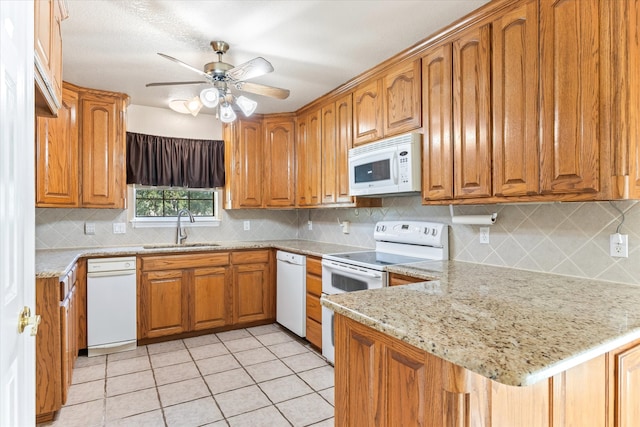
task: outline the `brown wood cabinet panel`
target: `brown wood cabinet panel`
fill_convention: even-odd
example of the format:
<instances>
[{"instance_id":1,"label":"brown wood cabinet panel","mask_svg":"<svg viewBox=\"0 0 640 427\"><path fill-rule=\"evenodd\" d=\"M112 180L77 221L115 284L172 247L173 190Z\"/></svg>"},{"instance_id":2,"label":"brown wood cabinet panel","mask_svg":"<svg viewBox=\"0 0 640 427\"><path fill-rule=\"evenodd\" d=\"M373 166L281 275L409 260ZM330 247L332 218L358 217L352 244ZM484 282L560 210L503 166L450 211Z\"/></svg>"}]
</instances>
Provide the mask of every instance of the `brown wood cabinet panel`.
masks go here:
<instances>
[{"instance_id":1,"label":"brown wood cabinet panel","mask_svg":"<svg viewBox=\"0 0 640 427\"><path fill-rule=\"evenodd\" d=\"M424 134L423 139L423 152L422 193L423 201L453 199L453 125L452 116L453 110L452 83L452 47L450 43L430 49L422 59L422 103Z\"/></svg>"},{"instance_id":2,"label":"brown wood cabinet panel","mask_svg":"<svg viewBox=\"0 0 640 427\"><path fill-rule=\"evenodd\" d=\"M202 267L206 267L221 266L229 264L230 256L228 252L221 252L217 253L182 254L150 256L145 256L140 258L141 266L142 271L184 269Z\"/></svg>"},{"instance_id":3,"label":"brown wood cabinet panel","mask_svg":"<svg viewBox=\"0 0 640 427\"><path fill-rule=\"evenodd\" d=\"M231 309L232 305L231 285L230 283L231 277L230 270L225 267L218 267L216 268L198 268L193 270L193 287L190 293L191 317L190 330L198 330L209 329L224 326L231 323L232 315Z\"/></svg>"},{"instance_id":4,"label":"brown wood cabinet panel","mask_svg":"<svg viewBox=\"0 0 640 427\"><path fill-rule=\"evenodd\" d=\"M331 204L336 202L337 198L337 182L336 177L337 158L336 111L336 106L333 102L322 107L321 112L321 151L322 155L321 182L322 195L321 200L321 204Z\"/></svg>"},{"instance_id":5,"label":"brown wood cabinet panel","mask_svg":"<svg viewBox=\"0 0 640 427\"><path fill-rule=\"evenodd\" d=\"M312 274L321 277L322 273L322 271L321 258L309 256L307 256L306 260L306 264L307 274Z\"/></svg>"},{"instance_id":6,"label":"brown wood cabinet panel","mask_svg":"<svg viewBox=\"0 0 640 427\"><path fill-rule=\"evenodd\" d=\"M239 251L235 251L231 253L231 263L235 265L240 264L263 263L268 263L270 257L271 251L267 249L263 250Z\"/></svg>"},{"instance_id":7,"label":"brown wood cabinet panel","mask_svg":"<svg viewBox=\"0 0 640 427\"><path fill-rule=\"evenodd\" d=\"M321 273L316 274L308 271L307 274L307 278L306 285L307 293L319 298L322 293L322 278Z\"/></svg>"},{"instance_id":8,"label":"brown wood cabinet panel","mask_svg":"<svg viewBox=\"0 0 640 427\"><path fill-rule=\"evenodd\" d=\"M493 178L494 194L498 196L522 196L539 194L539 188L538 79L539 74L538 63L538 0L527 0L514 10L504 14L492 23L492 41L493 73L492 84L493 96L492 100L493 112Z\"/></svg>"},{"instance_id":9,"label":"brown wood cabinet panel","mask_svg":"<svg viewBox=\"0 0 640 427\"><path fill-rule=\"evenodd\" d=\"M615 394L615 405L614 409L615 413L616 426L621 427L632 427L636 425L640 419L640 386L640 343L615 356L616 381Z\"/></svg>"},{"instance_id":10,"label":"brown wood cabinet panel","mask_svg":"<svg viewBox=\"0 0 640 427\"><path fill-rule=\"evenodd\" d=\"M320 349L322 348L322 331L321 322L318 322L310 318L306 318L306 338L311 344Z\"/></svg>"},{"instance_id":11,"label":"brown wood cabinet panel","mask_svg":"<svg viewBox=\"0 0 640 427\"><path fill-rule=\"evenodd\" d=\"M236 174L233 179L237 179L237 192L233 198L234 206L241 208L250 208L261 207L263 204L263 165L264 163L262 145L262 140L263 136L261 123L257 121L250 121L242 119L238 124L238 139L235 143L234 156L237 162Z\"/></svg>"},{"instance_id":12,"label":"brown wood cabinet panel","mask_svg":"<svg viewBox=\"0 0 640 427\"><path fill-rule=\"evenodd\" d=\"M385 137L403 133L419 128L421 124L421 64L419 59L406 63L400 63L393 68L383 77L384 97L383 105L384 121L384 126L383 133Z\"/></svg>"},{"instance_id":13,"label":"brown wood cabinet panel","mask_svg":"<svg viewBox=\"0 0 640 427\"><path fill-rule=\"evenodd\" d=\"M234 324L240 324L269 319L275 317L274 303L273 299L272 284L270 278L270 269L268 264L258 263L254 264L233 265L233 294L234 307L233 320Z\"/></svg>"},{"instance_id":14,"label":"brown wood cabinet panel","mask_svg":"<svg viewBox=\"0 0 640 427\"><path fill-rule=\"evenodd\" d=\"M79 186L78 129L77 115L78 103L78 93L65 88L63 92L62 105L58 112L58 118L38 117L36 133L36 207L79 207Z\"/></svg>"},{"instance_id":15,"label":"brown wood cabinet panel","mask_svg":"<svg viewBox=\"0 0 640 427\"><path fill-rule=\"evenodd\" d=\"M427 279L423 279L410 276L396 273L389 273L389 286L395 286L421 282L427 281Z\"/></svg>"},{"instance_id":16,"label":"brown wood cabinet panel","mask_svg":"<svg viewBox=\"0 0 640 427\"><path fill-rule=\"evenodd\" d=\"M349 179L348 152L353 146L353 134L352 136L353 117L352 94L348 94L335 101L335 118L336 140L335 179L336 203L349 203L354 200L349 194Z\"/></svg>"},{"instance_id":17,"label":"brown wood cabinet panel","mask_svg":"<svg viewBox=\"0 0 640 427\"><path fill-rule=\"evenodd\" d=\"M296 175L297 179L297 206L316 206L321 203L322 183L322 145L321 110L314 110L304 114L298 118L297 129L296 151L297 171Z\"/></svg>"},{"instance_id":18,"label":"brown wood cabinet panel","mask_svg":"<svg viewBox=\"0 0 640 427\"><path fill-rule=\"evenodd\" d=\"M87 293L86 270L86 259L80 259L77 264L76 275L76 289L77 311L77 343L78 349L85 349L88 347L87 340Z\"/></svg>"},{"instance_id":19,"label":"brown wood cabinet panel","mask_svg":"<svg viewBox=\"0 0 640 427\"><path fill-rule=\"evenodd\" d=\"M140 284L140 302L138 306L138 338L155 338L183 333L189 331L188 286L183 286L184 274L182 270L169 270L167 271L154 271L142 273Z\"/></svg>"},{"instance_id":20,"label":"brown wood cabinet panel","mask_svg":"<svg viewBox=\"0 0 640 427\"><path fill-rule=\"evenodd\" d=\"M362 84L355 89L353 96L353 145L358 146L382 138L384 129L383 120L383 102L382 98L383 94L382 79L375 79Z\"/></svg>"},{"instance_id":21,"label":"brown wood cabinet panel","mask_svg":"<svg viewBox=\"0 0 640 427\"><path fill-rule=\"evenodd\" d=\"M600 136L600 67L606 66L599 61L600 44L599 39L600 18L598 12L599 0L540 0L541 98L541 190L543 194L580 193L596 193L600 191L600 176L599 147L602 142Z\"/></svg>"},{"instance_id":22,"label":"brown wood cabinet panel","mask_svg":"<svg viewBox=\"0 0 640 427\"><path fill-rule=\"evenodd\" d=\"M308 319L312 319L320 323L322 322L322 307L320 303L320 298L313 295L307 292L306 299L306 314Z\"/></svg>"},{"instance_id":23,"label":"brown wood cabinet panel","mask_svg":"<svg viewBox=\"0 0 640 427\"><path fill-rule=\"evenodd\" d=\"M270 207L293 207L295 203L295 146L294 124L292 119L265 119L264 124L265 133L264 154L264 168L265 206Z\"/></svg>"},{"instance_id":24,"label":"brown wood cabinet panel","mask_svg":"<svg viewBox=\"0 0 640 427\"><path fill-rule=\"evenodd\" d=\"M122 108L118 108L122 101L112 97L89 93L82 93L80 99L82 119L81 130L81 138L83 165L82 172L82 206L87 207L94 207L125 208L124 191L126 186L125 165L125 148L124 131L121 120Z\"/></svg>"},{"instance_id":25,"label":"brown wood cabinet panel","mask_svg":"<svg viewBox=\"0 0 640 427\"><path fill-rule=\"evenodd\" d=\"M491 77L491 61L490 48L491 36L490 25L469 29L453 42L453 77L454 167L454 193L456 198L478 198L491 196L491 93L490 89Z\"/></svg>"},{"instance_id":26,"label":"brown wood cabinet panel","mask_svg":"<svg viewBox=\"0 0 640 427\"><path fill-rule=\"evenodd\" d=\"M35 100L36 114L55 117L61 104L62 96L62 34L61 23L68 16L64 1L56 0L36 0L34 4L34 42L35 70L34 74L35 80Z\"/></svg>"},{"instance_id":27,"label":"brown wood cabinet panel","mask_svg":"<svg viewBox=\"0 0 640 427\"><path fill-rule=\"evenodd\" d=\"M308 173L307 169L308 155L308 124L306 115L297 118L296 123L296 192L296 206L306 206L310 204L308 199L309 195L308 186Z\"/></svg>"}]
</instances>

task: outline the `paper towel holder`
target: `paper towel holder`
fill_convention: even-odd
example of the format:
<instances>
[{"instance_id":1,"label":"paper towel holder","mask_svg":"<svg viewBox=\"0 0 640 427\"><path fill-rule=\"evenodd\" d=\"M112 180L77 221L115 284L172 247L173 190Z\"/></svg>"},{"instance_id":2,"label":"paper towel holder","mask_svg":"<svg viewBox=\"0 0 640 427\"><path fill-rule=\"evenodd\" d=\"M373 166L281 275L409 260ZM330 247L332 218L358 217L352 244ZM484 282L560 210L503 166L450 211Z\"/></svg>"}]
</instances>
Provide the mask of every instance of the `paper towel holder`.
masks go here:
<instances>
[{"instance_id":1,"label":"paper towel holder","mask_svg":"<svg viewBox=\"0 0 640 427\"><path fill-rule=\"evenodd\" d=\"M463 215L455 216L453 210L453 205L449 205L451 217L452 224L471 225L494 225L497 219L497 211L491 214L481 215Z\"/></svg>"}]
</instances>

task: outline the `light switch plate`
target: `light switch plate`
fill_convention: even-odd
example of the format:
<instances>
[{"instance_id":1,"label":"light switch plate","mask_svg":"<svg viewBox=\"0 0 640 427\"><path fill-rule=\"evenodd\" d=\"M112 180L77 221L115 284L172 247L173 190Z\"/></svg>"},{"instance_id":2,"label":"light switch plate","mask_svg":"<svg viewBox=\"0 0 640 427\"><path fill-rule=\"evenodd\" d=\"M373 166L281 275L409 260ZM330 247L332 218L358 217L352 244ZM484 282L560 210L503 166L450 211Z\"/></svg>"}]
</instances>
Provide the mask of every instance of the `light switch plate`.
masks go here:
<instances>
[{"instance_id":1,"label":"light switch plate","mask_svg":"<svg viewBox=\"0 0 640 427\"><path fill-rule=\"evenodd\" d=\"M113 233L116 234L125 234L126 232L126 223L113 223Z\"/></svg>"},{"instance_id":2,"label":"light switch plate","mask_svg":"<svg viewBox=\"0 0 640 427\"><path fill-rule=\"evenodd\" d=\"M95 235L95 223L93 223L85 222L84 227L84 231L85 235Z\"/></svg>"},{"instance_id":3,"label":"light switch plate","mask_svg":"<svg viewBox=\"0 0 640 427\"><path fill-rule=\"evenodd\" d=\"M244 230L245 231L249 231L250 229L250 222L251 221L247 220L246 221L245 220L243 224Z\"/></svg>"}]
</instances>

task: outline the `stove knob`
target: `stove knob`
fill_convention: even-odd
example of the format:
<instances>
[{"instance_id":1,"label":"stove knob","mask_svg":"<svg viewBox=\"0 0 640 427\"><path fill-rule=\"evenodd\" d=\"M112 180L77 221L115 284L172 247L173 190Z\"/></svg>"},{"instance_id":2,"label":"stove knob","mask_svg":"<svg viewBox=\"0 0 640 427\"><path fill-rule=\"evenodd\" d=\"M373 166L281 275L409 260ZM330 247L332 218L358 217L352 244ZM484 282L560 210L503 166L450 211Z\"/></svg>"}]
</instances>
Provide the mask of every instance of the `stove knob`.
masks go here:
<instances>
[{"instance_id":1,"label":"stove knob","mask_svg":"<svg viewBox=\"0 0 640 427\"><path fill-rule=\"evenodd\" d=\"M431 236L436 236L438 232L436 228L434 228L431 233L433 235Z\"/></svg>"},{"instance_id":2,"label":"stove knob","mask_svg":"<svg viewBox=\"0 0 640 427\"><path fill-rule=\"evenodd\" d=\"M430 232L430 231L429 227L425 227L424 230L424 234L428 235Z\"/></svg>"},{"instance_id":3,"label":"stove knob","mask_svg":"<svg viewBox=\"0 0 640 427\"><path fill-rule=\"evenodd\" d=\"M386 226L384 225L381 226L383 232L386 231Z\"/></svg>"}]
</instances>

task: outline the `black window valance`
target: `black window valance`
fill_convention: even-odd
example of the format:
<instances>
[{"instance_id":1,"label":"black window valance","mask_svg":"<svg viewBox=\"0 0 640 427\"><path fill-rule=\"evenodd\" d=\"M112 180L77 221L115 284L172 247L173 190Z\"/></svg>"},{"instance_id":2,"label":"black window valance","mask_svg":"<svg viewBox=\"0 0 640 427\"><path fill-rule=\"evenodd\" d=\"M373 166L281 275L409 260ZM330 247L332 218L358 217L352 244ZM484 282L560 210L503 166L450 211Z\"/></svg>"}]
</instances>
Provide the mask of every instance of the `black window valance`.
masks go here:
<instances>
[{"instance_id":1,"label":"black window valance","mask_svg":"<svg viewBox=\"0 0 640 427\"><path fill-rule=\"evenodd\" d=\"M127 132L127 184L134 184L156 186L199 188L206 188L223 187L225 183L224 158L224 142L220 140L203 140L175 138Z\"/></svg>"}]
</instances>

